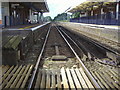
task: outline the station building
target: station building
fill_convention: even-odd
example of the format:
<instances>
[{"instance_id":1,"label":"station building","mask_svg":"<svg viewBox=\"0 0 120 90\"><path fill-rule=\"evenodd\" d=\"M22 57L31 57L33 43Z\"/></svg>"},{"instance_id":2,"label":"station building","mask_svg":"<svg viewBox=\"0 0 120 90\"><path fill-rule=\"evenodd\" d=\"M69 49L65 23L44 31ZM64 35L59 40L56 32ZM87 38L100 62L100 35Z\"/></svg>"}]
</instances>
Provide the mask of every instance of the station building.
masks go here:
<instances>
[{"instance_id":1,"label":"station building","mask_svg":"<svg viewBox=\"0 0 120 90\"><path fill-rule=\"evenodd\" d=\"M42 23L43 19L43 13L48 12L49 12L48 6L46 0L35 0L35 3L33 0L31 3L31 0L24 0L24 2L21 2L21 0L13 0L16 2L12 2L13 1L11 0L11 2L4 2L0 2L0 26L5 26L3 27L12 26L21 25L36 23Z\"/></svg>"},{"instance_id":2,"label":"station building","mask_svg":"<svg viewBox=\"0 0 120 90\"><path fill-rule=\"evenodd\" d=\"M120 17L119 19L120 15L120 9L119 11L120 5L120 1L118 0L115 1L117 2L90 2L89 0L87 1L82 3L74 8L73 8L70 10L68 11L71 12L73 14L79 13L79 17L72 17L70 21L73 22L83 23L94 24L110 25L118 25L120 22Z\"/></svg>"}]
</instances>

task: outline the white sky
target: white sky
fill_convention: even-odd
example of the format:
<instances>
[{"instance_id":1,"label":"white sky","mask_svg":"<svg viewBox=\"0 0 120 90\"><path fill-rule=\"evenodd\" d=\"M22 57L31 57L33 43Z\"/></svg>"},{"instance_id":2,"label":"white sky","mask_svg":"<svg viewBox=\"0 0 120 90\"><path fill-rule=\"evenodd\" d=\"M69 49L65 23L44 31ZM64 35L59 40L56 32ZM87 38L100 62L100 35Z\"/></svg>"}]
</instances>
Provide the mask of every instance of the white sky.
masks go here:
<instances>
[{"instance_id":1,"label":"white sky","mask_svg":"<svg viewBox=\"0 0 120 90\"><path fill-rule=\"evenodd\" d=\"M48 13L44 13L44 16L51 16L53 18L56 16L58 16L56 15L62 13L70 7L72 7L76 6L85 1L87 0L47 0L48 7L50 12Z\"/></svg>"}]
</instances>

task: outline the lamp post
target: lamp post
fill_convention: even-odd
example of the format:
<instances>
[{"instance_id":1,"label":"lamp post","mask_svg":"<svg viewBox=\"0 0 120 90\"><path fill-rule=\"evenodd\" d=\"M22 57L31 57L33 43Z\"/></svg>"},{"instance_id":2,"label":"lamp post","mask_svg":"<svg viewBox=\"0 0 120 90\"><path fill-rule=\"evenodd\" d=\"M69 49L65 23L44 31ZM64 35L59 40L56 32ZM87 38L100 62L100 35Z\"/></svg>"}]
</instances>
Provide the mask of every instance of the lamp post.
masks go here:
<instances>
[{"instance_id":1,"label":"lamp post","mask_svg":"<svg viewBox=\"0 0 120 90\"><path fill-rule=\"evenodd\" d=\"M69 18L68 17L67 11L72 7L70 5L70 7L66 9L63 13L66 13L67 17L66 15L67 18L67 22Z\"/></svg>"},{"instance_id":2,"label":"lamp post","mask_svg":"<svg viewBox=\"0 0 120 90\"><path fill-rule=\"evenodd\" d=\"M119 3L120 1L118 0L117 0L116 11L116 20L120 19L119 18Z\"/></svg>"},{"instance_id":3,"label":"lamp post","mask_svg":"<svg viewBox=\"0 0 120 90\"><path fill-rule=\"evenodd\" d=\"M0 2L0 27L2 27L2 2Z\"/></svg>"}]
</instances>

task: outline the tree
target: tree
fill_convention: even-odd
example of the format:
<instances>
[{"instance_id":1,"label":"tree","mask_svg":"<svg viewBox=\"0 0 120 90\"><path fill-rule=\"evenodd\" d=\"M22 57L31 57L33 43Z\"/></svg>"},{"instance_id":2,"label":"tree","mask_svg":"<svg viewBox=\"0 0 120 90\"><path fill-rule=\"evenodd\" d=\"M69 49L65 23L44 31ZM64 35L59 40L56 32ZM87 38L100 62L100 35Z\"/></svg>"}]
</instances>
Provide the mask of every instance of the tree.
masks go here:
<instances>
[{"instance_id":1,"label":"tree","mask_svg":"<svg viewBox=\"0 0 120 90\"><path fill-rule=\"evenodd\" d=\"M47 16L43 18L45 19L43 20L48 21L52 21L52 18L49 16Z\"/></svg>"},{"instance_id":2,"label":"tree","mask_svg":"<svg viewBox=\"0 0 120 90\"><path fill-rule=\"evenodd\" d=\"M80 17L80 12L76 12L72 14L72 18L76 18Z\"/></svg>"}]
</instances>

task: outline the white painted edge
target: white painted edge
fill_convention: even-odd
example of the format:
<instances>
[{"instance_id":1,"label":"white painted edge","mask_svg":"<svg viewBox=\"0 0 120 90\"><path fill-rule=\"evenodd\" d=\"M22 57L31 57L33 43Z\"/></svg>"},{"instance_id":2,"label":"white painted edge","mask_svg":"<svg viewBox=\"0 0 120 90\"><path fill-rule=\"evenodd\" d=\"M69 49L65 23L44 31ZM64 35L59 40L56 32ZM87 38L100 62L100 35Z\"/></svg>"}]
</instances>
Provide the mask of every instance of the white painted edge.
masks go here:
<instances>
[{"instance_id":1,"label":"white painted edge","mask_svg":"<svg viewBox=\"0 0 120 90\"><path fill-rule=\"evenodd\" d=\"M113 29L117 29L118 31L119 27L120 26L112 26L108 25L110 26L106 25L101 25L89 24L83 24L79 23L82 25L88 26L92 27L90 26L94 27L103 28Z\"/></svg>"},{"instance_id":2,"label":"white painted edge","mask_svg":"<svg viewBox=\"0 0 120 90\"><path fill-rule=\"evenodd\" d=\"M33 31L46 25L51 22L47 22L43 24L36 27L30 29Z\"/></svg>"},{"instance_id":3,"label":"white painted edge","mask_svg":"<svg viewBox=\"0 0 120 90\"><path fill-rule=\"evenodd\" d=\"M118 30L120 27L120 26L107 25L101 25L91 24L79 23L69 22L72 23L85 26L85 27L96 28L102 28L106 29L104 28L109 29L113 29Z\"/></svg>"},{"instance_id":4,"label":"white painted edge","mask_svg":"<svg viewBox=\"0 0 120 90\"><path fill-rule=\"evenodd\" d=\"M24 29L19 29L15 28L5 29L3 30L30 30L34 31L35 30L48 24L49 23L51 22L47 22L43 24L35 27L34 28Z\"/></svg>"}]
</instances>

